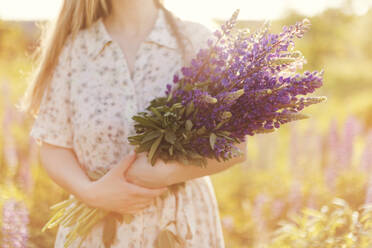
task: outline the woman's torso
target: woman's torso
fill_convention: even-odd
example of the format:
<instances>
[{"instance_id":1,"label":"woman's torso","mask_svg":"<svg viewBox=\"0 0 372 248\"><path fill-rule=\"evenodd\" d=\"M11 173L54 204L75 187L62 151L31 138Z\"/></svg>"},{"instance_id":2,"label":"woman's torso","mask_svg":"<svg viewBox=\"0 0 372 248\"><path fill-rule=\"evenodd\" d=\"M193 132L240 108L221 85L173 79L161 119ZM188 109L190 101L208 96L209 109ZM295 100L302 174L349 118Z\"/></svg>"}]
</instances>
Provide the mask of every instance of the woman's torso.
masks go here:
<instances>
[{"instance_id":1,"label":"woman's torso","mask_svg":"<svg viewBox=\"0 0 372 248\"><path fill-rule=\"evenodd\" d=\"M111 39L101 19L94 23L90 28L80 31L70 48L71 60L68 68L71 80L70 88L71 120L73 131L73 148L81 165L92 179L97 179L117 163L134 148L127 142L127 137L134 133L132 116L145 109L148 103L155 97L164 95L166 84L173 82L173 75L180 70L183 64L182 56L176 40L166 23L164 12L160 11L154 27L140 47L135 60L133 77L131 77L125 58L118 44ZM173 220L177 220L177 224L168 226L174 232L179 232L182 237L188 240L189 247L223 247L223 239L219 220L217 204L209 176L187 181L185 188L165 199L157 198L155 204L137 214L132 224L123 224L118 231L119 240L116 247L153 247L152 243L159 230L165 227L167 223ZM188 47L190 53L194 53L205 44L211 32L202 25L177 19L183 32L188 33L193 46ZM101 228L98 226L82 247L100 247ZM60 228L56 242L56 247L61 247L67 229Z\"/></svg>"},{"instance_id":2,"label":"woman's torso","mask_svg":"<svg viewBox=\"0 0 372 248\"><path fill-rule=\"evenodd\" d=\"M93 177L99 176L116 163L134 147L128 145L127 137L134 133L131 116L144 109L151 99L164 94L166 84L172 82L173 74L182 67L182 57L177 48L176 40L165 27L165 21L164 17L159 16L152 31L139 48L135 61L133 77L132 79L124 56L118 44L112 40L101 20L97 21L93 26L78 35L73 53L75 58L71 59L72 68L71 98L72 122L75 131L74 140L74 147L81 162Z\"/></svg>"}]
</instances>

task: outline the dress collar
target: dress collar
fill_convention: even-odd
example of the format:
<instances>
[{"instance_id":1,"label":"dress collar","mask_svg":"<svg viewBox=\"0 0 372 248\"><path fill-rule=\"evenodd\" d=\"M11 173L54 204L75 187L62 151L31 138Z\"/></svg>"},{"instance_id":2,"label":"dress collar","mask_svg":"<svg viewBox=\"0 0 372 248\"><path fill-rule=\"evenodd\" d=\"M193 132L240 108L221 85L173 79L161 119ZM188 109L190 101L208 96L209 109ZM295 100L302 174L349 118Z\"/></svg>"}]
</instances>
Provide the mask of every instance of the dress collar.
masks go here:
<instances>
[{"instance_id":1,"label":"dress collar","mask_svg":"<svg viewBox=\"0 0 372 248\"><path fill-rule=\"evenodd\" d=\"M152 43L172 49L177 49L178 46L176 38L174 37L166 20L165 14L163 9L159 9L157 18L154 25L152 29L145 39L143 43ZM91 49L89 53L93 56L97 56L104 48L112 42L114 42L111 36L108 32L103 22L102 18L99 18L92 26L92 33L94 37L88 41L94 43L94 45L90 45Z\"/></svg>"}]
</instances>

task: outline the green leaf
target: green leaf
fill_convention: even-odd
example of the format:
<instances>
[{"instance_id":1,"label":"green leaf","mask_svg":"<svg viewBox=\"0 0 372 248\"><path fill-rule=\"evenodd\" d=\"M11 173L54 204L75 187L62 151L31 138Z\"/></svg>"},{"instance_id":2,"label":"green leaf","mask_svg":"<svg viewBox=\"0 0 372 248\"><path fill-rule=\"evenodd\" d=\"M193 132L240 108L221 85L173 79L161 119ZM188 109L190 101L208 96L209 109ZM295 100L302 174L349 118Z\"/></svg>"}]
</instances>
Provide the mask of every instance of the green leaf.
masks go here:
<instances>
[{"instance_id":1,"label":"green leaf","mask_svg":"<svg viewBox=\"0 0 372 248\"><path fill-rule=\"evenodd\" d=\"M167 102L168 102L172 99L173 95L173 91L171 91L167 98Z\"/></svg>"},{"instance_id":2,"label":"green leaf","mask_svg":"<svg viewBox=\"0 0 372 248\"><path fill-rule=\"evenodd\" d=\"M197 114L198 114L199 110L198 108L194 111L193 116L192 118L195 119Z\"/></svg>"},{"instance_id":3,"label":"green leaf","mask_svg":"<svg viewBox=\"0 0 372 248\"><path fill-rule=\"evenodd\" d=\"M228 135L225 134L225 132L219 132L217 133L219 137L220 136L221 136L227 139L228 140L237 142L237 140L233 138L232 138Z\"/></svg>"},{"instance_id":4,"label":"green leaf","mask_svg":"<svg viewBox=\"0 0 372 248\"><path fill-rule=\"evenodd\" d=\"M156 161L160 154L160 149L161 148L157 149L152 158L151 161L150 160L152 166L154 166Z\"/></svg>"},{"instance_id":5,"label":"green leaf","mask_svg":"<svg viewBox=\"0 0 372 248\"><path fill-rule=\"evenodd\" d=\"M163 138L163 133L162 135L158 137L154 143L152 145L148 155L149 160L152 161L152 159L160 144Z\"/></svg>"},{"instance_id":6,"label":"green leaf","mask_svg":"<svg viewBox=\"0 0 372 248\"><path fill-rule=\"evenodd\" d=\"M189 155L194 161L194 159L197 160L205 158L199 154L200 153L190 151L189 154Z\"/></svg>"},{"instance_id":7,"label":"green leaf","mask_svg":"<svg viewBox=\"0 0 372 248\"><path fill-rule=\"evenodd\" d=\"M206 129L204 125L203 127L202 127L197 130L197 134L199 135L203 135L206 131Z\"/></svg>"},{"instance_id":8,"label":"green leaf","mask_svg":"<svg viewBox=\"0 0 372 248\"><path fill-rule=\"evenodd\" d=\"M162 106L166 105L167 99L166 97L156 97L158 98L153 98L155 99L151 100L150 105L145 109L150 110L150 107L155 107Z\"/></svg>"},{"instance_id":9,"label":"green leaf","mask_svg":"<svg viewBox=\"0 0 372 248\"><path fill-rule=\"evenodd\" d=\"M194 104L192 101L187 105L186 110L186 116L189 116L194 110Z\"/></svg>"},{"instance_id":10,"label":"green leaf","mask_svg":"<svg viewBox=\"0 0 372 248\"><path fill-rule=\"evenodd\" d=\"M231 132L227 131L220 131L219 133L226 136L230 136L231 134Z\"/></svg>"},{"instance_id":11,"label":"green leaf","mask_svg":"<svg viewBox=\"0 0 372 248\"><path fill-rule=\"evenodd\" d=\"M150 109L152 112L153 113L161 120L163 119L163 117L157 109L153 107L150 107Z\"/></svg>"},{"instance_id":12,"label":"green leaf","mask_svg":"<svg viewBox=\"0 0 372 248\"><path fill-rule=\"evenodd\" d=\"M187 131L191 131L191 130L193 126L193 125L192 121L188 119L187 121L186 119L185 126L185 127Z\"/></svg>"},{"instance_id":13,"label":"green leaf","mask_svg":"<svg viewBox=\"0 0 372 248\"><path fill-rule=\"evenodd\" d=\"M144 138L145 134L143 133L141 134L130 136L128 138L129 141L140 141Z\"/></svg>"},{"instance_id":14,"label":"green leaf","mask_svg":"<svg viewBox=\"0 0 372 248\"><path fill-rule=\"evenodd\" d=\"M187 84L183 85L183 90L188 91L192 90L193 89L193 85L191 84Z\"/></svg>"},{"instance_id":15,"label":"green leaf","mask_svg":"<svg viewBox=\"0 0 372 248\"><path fill-rule=\"evenodd\" d=\"M199 88L203 87L208 86L212 83L211 82L209 79L208 81L196 83L195 86Z\"/></svg>"},{"instance_id":16,"label":"green leaf","mask_svg":"<svg viewBox=\"0 0 372 248\"><path fill-rule=\"evenodd\" d=\"M226 120L226 119L230 119L232 117L232 113L229 111L224 111L221 116L221 119Z\"/></svg>"},{"instance_id":17,"label":"green leaf","mask_svg":"<svg viewBox=\"0 0 372 248\"><path fill-rule=\"evenodd\" d=\"M152 141L149 141L140 145L136 148L136 152L139 153L149 151L153 143Z\"/></svg>"},{"instance_id":18,"label":"green leaf","mask_svg":"<svg viewBox=\"0 0 372 248\"><path fill-rule=\"evenodd\" d=\"M222 125L226 123L228 120L224 120L220 122L219 122L215 128L215 130L219 129Z\"/></svg>"},{"instance_id":19,"label":"green leaf","mask_svg":"<svg viewBox=\"0 0 372 248\"><path fill-rule=\"evenodd\" d=\"M205 167L206 165L207 164L205 159L204 158L202 159L197 159L193 160L193 164L199 167Z\"/></svg>"},{"instance_id":20,"label":"green leaf","mask_svg":"<svg viewBox=\"0 0 372 248\"><path fill-rule=\"evenodd\" d=\"M288 57L284 57L282 58L278 58L274 60L270 61L272 65L276 66L286 64L288 64L292 63L296 61L296 58Z\"/></svg>"},{"instance_id":21,"label":"green leaf","mask_svg":"<svg viewBox=\"0 0 372 248\"><path fill-rule=\"evenodd\" d=\"M182 114L184 114L186 109L183 107L182 107L179 112L179 115L182 116L184 115Z\"/></svg>"},{"instance_id":22,"label":"green leaf","mask_svg":"<svg viewBox=\"0 0 372 248\"><path fill-rule=\"evenodd\" d=\"M207 159L203 158L200 162L201 167L202 167L206 168L207 164L208 164Z\"/></svg>"},{"instance_id":23,"label":"green leaf","mask_svg":"<svg viewBox=\"0 0 372 248\"><path fill-rule=\"evenodd\" d=\"M171 111L174 111L175 109L179 109L183 108L183 105L180 103L174 103L171 107Z\"/></svg>"},{"instance_id":24,"label":"green leaf","mask_svg":"<svg viewBox=\"0 0 372 248\"><path fill-rule=\"evenodd\" d=\"M172 144L169 148L169 155L172 156L173 156L174 152L174 147Z\"/></svg>"},{"instance_id":25,"label":"green leaf","mask_svg":"<svg viewBox=\"0 0 372 248\"><path fill-rule=\"evenodd\" d=\"M176 149L177 150L183 153L184 154L188 153L186 151L180 142L178 142L174 144L174 146Z\"/></svg>"},{"instance_id":26,"label":"green leaf","mask_svg":"<svg viewBox=\"0 0 372 248\"><path fill-rule=\"evenodd\" d=\"M177 131L180 127L180 126L177 122L173 122L175 123L172 123L171 128L173 132L177 132Z\"/></svg>"},{"instance_id":27,"label":"green leaf","mask_svg":"<svg viewBox=\"0 0 372 248\"><path fill-rule=\"evenodd\" d=\"M148 127L158 129L160 128L155 122L150 120L150 119L142 117L137 115L138 116L133 116L132 119L138 123L146 127Z\"/></svg>"},{"instance_id":28,"label":"green leaf","mask_svg":"<svg viewBox=\"0 0 372 248\"><path fill-rule=\"evenodd\" d=\"M178 157L178 161L179 161L184 165L188 165L190 162L186 156L185 155L181 155Z\"/></svg>"},{"instance_id":29,"label":"green leaf","mask_svg":"<svg viewBox=\"0 0 372 248\"><path fill-rule=\"evenodd\" d=\"M160 131L151 131L147 133L146 134L143 138L141 142L141 144L145 143L158 137L162 134Z\"/></svg>"},{"instance_id":30,"label":"green leaf","mask_svg":"<svg viewBox=\"0 0 372 248\"><path fill-rule=\"evenodd\" d=\"M177 139L177 138L174 132L170 130L166 130L165 135L165 139L168 143L173 144L174 144Z\"/></svg>"},{"instance_id":31,"label":"green leaf","mask_svg":"<svg viewBox=\"0 0 372 248\"><path fill-rule=\"evenodd\" d=\"M216 134L212 133L211 132L209 139L211 148L212 148L213 151L214 149L217 137Z\"/></svg>"}]
</instances>

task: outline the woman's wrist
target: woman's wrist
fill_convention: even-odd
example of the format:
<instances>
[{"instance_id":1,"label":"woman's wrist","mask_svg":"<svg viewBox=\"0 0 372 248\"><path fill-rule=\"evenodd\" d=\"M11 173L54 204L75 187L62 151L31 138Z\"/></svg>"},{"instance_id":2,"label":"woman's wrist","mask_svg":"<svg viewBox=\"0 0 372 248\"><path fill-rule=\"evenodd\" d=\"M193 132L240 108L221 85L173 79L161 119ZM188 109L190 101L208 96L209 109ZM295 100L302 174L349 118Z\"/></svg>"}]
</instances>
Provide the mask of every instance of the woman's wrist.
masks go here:
<instances>
[{"instance_id":1,"label":"woman's wrist","mask_svg":"<svg viewBox=\"0 0 372 248\"><path fill-rule=\"evenodd\" d=\"M78 188L75 195L76 197L77 198L86 204L90 206L96 205L94 204L97 203L96 199L97 197L99 188L97 188L97 181L89 181L82 183Z\"/></svg>"},{"instance_id":2,"label":"woman's wrist","mask_svg":"<svg viewBox=\"0 0 372 248\"><path fill-rule=\"evenodd\" d=\"M185 165L177 161L173 161L166 162L165 166L167 166L168 175L166 179L165 177L165 183L166 181L167 185L172 185L178 183L183 180L178 180L181 179L179 178L185 176L188 172L188 171L184 169L185 167ZM183 176L180 176L181 173Z\"/></svg>"},{"instance_id":3,"label":"woman's wrist","mask_svg":"<svg viewBox=\"0 0 372 248\"><path fill-rule=\"evenodd\" d=\"M143 154L142 157L137 160L128 170L125 176L129 182L145 187L152 188L157 188L164 187L169 185L170 178L173 170L172 165L166 163L160 159L157 160L154 166L153 166L147 161L147 157Z\"/></svg>"},{"instance_id":4,"label":"woman's wrist","mask_svg":"<svg viewBox=\"0 0 372 248\"><path fill-rule=\"evenodd\" d=\"M162 183L167 186L174 184L172 179L173 179L177 170L176 171L176 167L173 161L166 162L160 159L158 159L155 165L157 165L159 169L160 168L164 175L163 178Z\"/></svg>"}]
</instances>

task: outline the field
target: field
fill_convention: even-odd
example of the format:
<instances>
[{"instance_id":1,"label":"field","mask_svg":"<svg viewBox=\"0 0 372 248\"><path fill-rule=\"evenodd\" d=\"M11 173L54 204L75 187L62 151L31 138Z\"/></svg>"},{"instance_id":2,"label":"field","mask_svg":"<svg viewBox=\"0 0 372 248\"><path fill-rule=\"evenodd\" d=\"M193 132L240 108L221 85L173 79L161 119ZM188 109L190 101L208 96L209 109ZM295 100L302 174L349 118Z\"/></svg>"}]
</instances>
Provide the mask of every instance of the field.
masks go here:
<instances>
[{"instance_id":1,"label":"field","mask_svg":"<svg viewBox=\"0 0 372 248\"><path fill-rule=\"evenodd\" d=\"M330 9L310 19L313 27L297 45L308 60L305 70L325 70L324 86L318 94L327 96L328 102L311 107L305 111L312 118L287 125L276 133L259 135L248 138L247 161L212 177L219 205L227 248L264 247L270 248L291 247L363 248L372 243L371 214L367 204L372 202L372 113L372 37L369 30L372 25L372 9L364 16L350 15L340 9ZM29 136L32 119L17 111L14 105L22 95L28 82L28 77L34 65L31 55L37 45L38 32L32 24L9 23L0 21L0 118L2 125L0 132L0 247L9 248L27 247L34 248L52 247L55 236L55 230L40 233L41 228L51 214L48 208L68 195L50 180L40 164L37 146ZM283 24L291 24L305 17L290 12L287 17L273 23L273 30L278 31ZM248 22L241 22L240 27L250 27Z\"/></svg>"}]
</instances>

